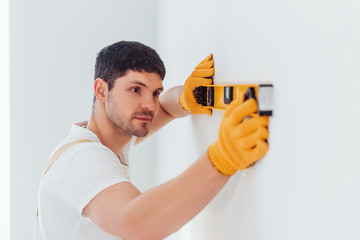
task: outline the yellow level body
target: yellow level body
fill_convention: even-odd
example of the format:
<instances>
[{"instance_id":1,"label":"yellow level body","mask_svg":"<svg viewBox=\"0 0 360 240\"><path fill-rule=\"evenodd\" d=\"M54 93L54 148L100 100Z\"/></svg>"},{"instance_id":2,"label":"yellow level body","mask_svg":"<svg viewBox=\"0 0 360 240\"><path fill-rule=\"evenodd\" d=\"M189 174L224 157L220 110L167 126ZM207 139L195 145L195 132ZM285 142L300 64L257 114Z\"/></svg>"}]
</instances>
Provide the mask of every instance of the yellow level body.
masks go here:
<instances>
[{"instance_id":1,"label":"yellow level body","mask_svg":"<svg viewBox=\"0 0 360 240\"><path fill-rule=\"evenodd\" d=\"M226 110L229 105L224 102L224 87L232 87L233 89L233 100L237 99L240 96L244 96L244 95L250 87L254 87L256 99L258 98L258 85L254 84L250 84L252 85L208 85L205 87L213 87L214 89L214 105L212 106L205 106L208 108Z\"/></svg>"},{"instance_id":2,"label":"yellow level body","mask_svg":"<svg viewBox=\"0 0 360 240\"><path fill-rule=\"evenodd\" d=\"M218 109L225 110L229 105L232 101L242 96L245 100L249 98L253 98L257 101L258 105L258 111L259 115L263 115L272 116L272 96L273 84L246 84L232 85L228 85L205 85L200 87L201 89L195 93L200 100L202 105L202 106L209 109Z\"/></svg>"}]
</instances>

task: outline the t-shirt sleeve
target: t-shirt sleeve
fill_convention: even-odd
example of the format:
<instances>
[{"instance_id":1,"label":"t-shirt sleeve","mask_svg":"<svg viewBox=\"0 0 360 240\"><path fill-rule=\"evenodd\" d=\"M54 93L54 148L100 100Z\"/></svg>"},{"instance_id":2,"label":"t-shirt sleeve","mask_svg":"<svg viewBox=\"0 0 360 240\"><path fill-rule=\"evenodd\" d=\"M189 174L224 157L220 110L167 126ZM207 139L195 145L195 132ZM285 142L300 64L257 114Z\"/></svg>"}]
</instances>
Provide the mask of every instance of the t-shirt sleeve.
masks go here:
<instances>
[{"instance_id":1,"label":"t-shirt sleeve","mask_svg":"<svg viewBox=\"0 0 360 240\"><path fill-rule=\"evenodd\" d=\"M94 197L103 190L110 186L120 182L128 182L129 180L126 173L126 166L122 165L116 155L101 145L94 143L87 143L77 150L71 158L68 163L61 182L61 191L59 192L64 202L71 210L84 217L83 210Z\"/></svg>"}]
</instances>

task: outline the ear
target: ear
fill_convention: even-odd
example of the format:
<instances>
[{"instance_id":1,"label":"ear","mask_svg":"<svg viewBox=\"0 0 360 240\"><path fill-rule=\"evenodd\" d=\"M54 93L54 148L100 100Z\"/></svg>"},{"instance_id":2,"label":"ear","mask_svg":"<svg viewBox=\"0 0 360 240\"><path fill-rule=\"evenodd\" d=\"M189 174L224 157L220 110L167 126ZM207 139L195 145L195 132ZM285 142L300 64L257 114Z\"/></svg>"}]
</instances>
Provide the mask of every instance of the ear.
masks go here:
<instances>
[{"instance_id":1,"label":"ear","mask_svg":"<svg viewBox=\"0 0 360 240\"><path fill-rule=\"evenodd\" d=\"M105 103L107 98L108 90L108 85L103 79L99 78L96 78L94 84L94 93L96 97L96 99L100 102Z\"/></svg>"}]
</instances>

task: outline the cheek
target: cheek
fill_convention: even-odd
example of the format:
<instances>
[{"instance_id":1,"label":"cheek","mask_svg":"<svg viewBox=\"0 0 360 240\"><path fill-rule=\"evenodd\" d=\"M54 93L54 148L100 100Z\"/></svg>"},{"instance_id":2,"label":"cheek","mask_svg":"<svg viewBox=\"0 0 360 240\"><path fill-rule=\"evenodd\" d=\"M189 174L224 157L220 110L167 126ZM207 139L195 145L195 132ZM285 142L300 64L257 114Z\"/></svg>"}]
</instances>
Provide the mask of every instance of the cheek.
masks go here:
<instances>
[{"instance_id":1,"label":"cheek","mask_svg":"<svg viewBox=\"0 0 360 240\"><path fill-rule=\"evenodd\" d=\"M127 112L127 109L128 105L124 101L123 99L111 97L111 98L108 99L107 104L107 111L111 112L114 115L122 115Z\"/></svg>"},{"instance_id":2,"label":"cheek","mask_svg":"<svg viewBox=\"0 0 360 240\"><path fill-rule=\"evenodd\" d=\"M158 100L157 105L157 107L155 111L155 115L156 114L158 113L160 108L160 104Z\"/></svg>"}]
</instances>

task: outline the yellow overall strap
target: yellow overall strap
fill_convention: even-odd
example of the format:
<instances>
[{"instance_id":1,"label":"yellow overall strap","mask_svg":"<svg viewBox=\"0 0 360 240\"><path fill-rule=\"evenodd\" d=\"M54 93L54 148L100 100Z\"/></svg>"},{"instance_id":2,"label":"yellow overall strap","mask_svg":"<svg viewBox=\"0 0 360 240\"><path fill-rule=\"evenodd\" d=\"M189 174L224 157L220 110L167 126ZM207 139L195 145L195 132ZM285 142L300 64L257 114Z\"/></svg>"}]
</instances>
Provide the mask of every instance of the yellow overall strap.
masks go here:
<instances>
[{"instance_id":1,"label":"yellow overall strap","mask_svg":"<svg viewBox=\"0 0 360 240\"><path fill-rule=\"evenodd\" d=\"M54 153L46 164L44 168L43 174L42 177L46 174L49 169L62 154L72 146L76 144L87 142L92 142L91 140L87 139L79 139L77 140L64 145L61 147ZM37 211L37 217L38 215L38 209Z\"/></svg>"},{"instance_id":2,"label":"yellow overall strap","mask_svg":"<svg viewBox=\"0 0 360 240\"><path fill-rule=\"evenodd\" d=\"M87 139L80 139L75 141L74 141L64 145L57 150L51 157L45 166L43 171L43 175L41 176L44 176L49 169L55 162L67 149L76 144L81 143L88 142L92 142L91 140Z\"/></svg>"}]
</instances>

